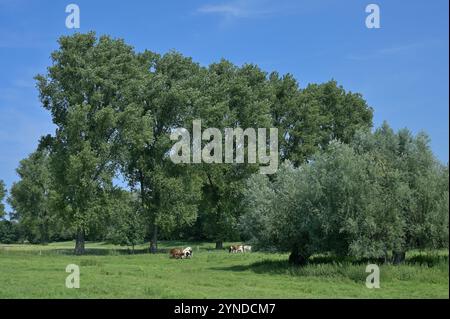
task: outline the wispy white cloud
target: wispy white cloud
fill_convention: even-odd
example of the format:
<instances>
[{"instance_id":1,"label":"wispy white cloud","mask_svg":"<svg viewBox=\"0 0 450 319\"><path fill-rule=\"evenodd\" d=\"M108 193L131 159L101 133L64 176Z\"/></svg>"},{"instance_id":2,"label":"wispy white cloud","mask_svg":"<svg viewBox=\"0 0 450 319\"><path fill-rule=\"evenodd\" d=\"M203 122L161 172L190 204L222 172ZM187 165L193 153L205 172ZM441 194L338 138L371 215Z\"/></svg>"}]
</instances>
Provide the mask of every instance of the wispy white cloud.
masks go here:
<instances>
[{"instance_id":1,"label":"wispy white cloud","mask_svg":"<svg viewBox=\"0 0 450 319\"><path fill-rule=\"evenodd\" d=\"M293 7L291 5L288 9L287 5L277 1L277 2L265 0L237 0L224 3L202 5L196 11L197 13L204 14L214 14L222 17L226 19L249 18L253 18L262 17L284 13L291 12Z\"/></svg>"},{"instance_id":2,"label":"wispy white cloud","mask_svg":"<svg viewBox=\"0 0 450 319\"><path fill-rule=\"evenodd\" d=\"M201 7L197 10L199 13L210 14L218 14L228 16L238 17L247 16L249 13L241 7L236 5L206 5Z\"/></svg>"},{"instance_id":3,"label":"wispy white cloud","mask_svg":"<svg viewBox=\"0 0 450 319\"><path fill-rule=\"evenodd\" d=\"M243 18L256 17L267 14L271 12L271 10L267 8L267 1L262 1L256 2L252 0L239 0L231 2L224 4L207 4L197 9L197 13L208 14L215 14L227 18Z\"/></svg>"},{"instance_id":4,"label":"wispy white cloud","mask_svg":"<svg viewBox=\"0 0 450 319\"><path fill-rule=\"evenodd\" d=\"M414 43L396 45L379 49L370 52L357 54L351 54L347 55L348 59L356 61L362 61L380 58L401 54L407 54L426 47L432 44L431 42L418 42Z\"/></svg>"}]
</instances>

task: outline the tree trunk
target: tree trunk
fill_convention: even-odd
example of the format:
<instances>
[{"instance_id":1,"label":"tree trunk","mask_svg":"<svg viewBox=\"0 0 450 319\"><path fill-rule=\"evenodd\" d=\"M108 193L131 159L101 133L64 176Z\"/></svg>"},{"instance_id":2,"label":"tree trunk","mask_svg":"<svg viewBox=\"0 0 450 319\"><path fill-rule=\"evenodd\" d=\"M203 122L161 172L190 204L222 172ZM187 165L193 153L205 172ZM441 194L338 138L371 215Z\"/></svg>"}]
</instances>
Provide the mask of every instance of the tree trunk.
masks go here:
<instances>
[{"instance_id":1,"label":"tree trunk","mask_svg":"<svg viewBox=\"0 0 450 319\"><path fill-rule=\"evenodd\" d=\"M153 227L153 231L152 240L150 242L150 253L154 254L157 253L158 248L157 245L157 237L158 229L156 223Z\"/></svg>"},{"instance_id":2,"label":"tree trunk","mask_svg":"<svg viewBox=\"0 0 450 319\"><path fill-rule=\"evenodd\" d=\"M45 222L40 225L40 229L41 237L40 235L41 244L45 245L49 242L47 226Z\"/></svg>"},{"instance_id":3,"label":"tree trunk","mask_svg":"<svg viewBox=\"0 0 450 319\"><path fill-rule=\"evenodd\" d=\"M400 264L404 262L406 257L406 253L403 251L394 251L393 254L393 264L396 265Z\"/></svg>"},{"instance_id":4,"label":"tree trunk","mask_svg":"<svg viewBox=\"0 0 450 319\"><path fill-rule=\"evenodd\" d=\"M81 229L78 229L76 239L75 251L74 251L76 255L81 255L85 253L85 231Z\"/></svg>"},{"instance_id":5,"label":"tree trunk","mask_svg":"<svg viewBox=\"0 0 450 319\"><path fill-rule=\"evenodd\" d=\"M383 263L385 264L389 263L389 254L387 253L386 252L383 259Z\"/></svg>"},{"instance_id":6,"label":"tree trunk","mask_svg":"<svg viewBox=\"0 0 450 319\"><path fill-rule=\"evenodd\" d=\"M308 258L308 256L306 256L303 254L301 254L297 248L294 248L289 256L289 263L290 263L297 266L301 266L306 265Z\"/></svg>"},{"instance_id":7,"label":"tree trunk","mask_svg":"<svg viewBox=\"0 0 450 319\"><path fill-rule=\"evenodd\" d=\"M217 241L216 241L215 245L215 249L220 250L224 249L223 248L223 241L219 240Z\"/></svg>"}]
</instances>

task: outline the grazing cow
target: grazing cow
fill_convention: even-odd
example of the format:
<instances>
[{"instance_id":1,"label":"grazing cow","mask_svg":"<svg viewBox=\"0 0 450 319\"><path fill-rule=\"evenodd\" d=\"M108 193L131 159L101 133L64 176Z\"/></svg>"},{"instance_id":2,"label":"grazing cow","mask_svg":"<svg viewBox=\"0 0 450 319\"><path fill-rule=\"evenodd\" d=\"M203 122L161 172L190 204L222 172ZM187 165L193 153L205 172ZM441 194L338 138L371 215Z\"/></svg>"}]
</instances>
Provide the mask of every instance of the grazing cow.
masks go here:
<instances>
[{"instance_id":1,"label":"grazing cow","mask_svg":"<svg viewBox=\"0 0 450 319\"><path fill-rule=\"evenodd\" d=\"M188 248L183 249L183 254L184 258L191 258L192 256L192 248L190 247L186 247Z\"/></svg>"},{"instance_id":2,"label":"grazing cow","mask_svg":"<svg viewBox=\"0 0 450 319\"><path fill-rule=\"evenodd\" d=\"M231 247L230 245L229 252L232 253L240 253L251 252L252 247L249 245L232 245Z\"/></svg>"},{"instance_id":3,"label":"grazing cow","mask_svg":"<svg viewBox=\"0 0 450 319\"><path fill-rule=\"evenodd\" d=\"M232 245L231 247L230 245L229 252L232 253L239 253L239 252L243 253L244 251L243 246L241 245Z\"/></svg>"},{"instance_id":4,"label":"grazing cow","mask_svg":"<svg viewBox=\"0 0 450 319\"><path fill-rule=\"evenodd\" d=\"M184 254L183 250L179 248L174 248L172 249L171 249L169 253L170 253L170 257L172 258L179 259L183 258Z\"/></svg>"}]
</instances>

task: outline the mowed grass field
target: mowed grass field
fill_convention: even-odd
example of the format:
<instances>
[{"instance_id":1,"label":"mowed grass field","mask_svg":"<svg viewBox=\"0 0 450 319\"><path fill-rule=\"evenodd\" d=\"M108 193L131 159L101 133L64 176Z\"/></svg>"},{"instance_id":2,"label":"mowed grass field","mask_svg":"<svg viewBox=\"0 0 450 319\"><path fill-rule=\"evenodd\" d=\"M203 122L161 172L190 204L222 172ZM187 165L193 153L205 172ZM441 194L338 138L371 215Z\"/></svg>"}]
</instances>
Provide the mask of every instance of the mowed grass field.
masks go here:
<instances>
[{"instance_id":1,"label":"mowed grass field","mask_svg":"<svg viewBox=\"0 0 450 319\"><path fill-rule=\"evenodd\" d=\"M65 242L46 245L0 245L0 298L205 298L449 298L449 283L448 250L428 252L411 252L407 254L407 263L399 266L387 265L380 265L380 289L368 289L365 285L367 263L321 256L316 256L309 265L301 268L292 267L287 262L288 254L280 254L256 252L241 254L230 254L226 251L215 251L213 243L162 242L159 247L163 250L173 247L192 246L194 255L192 259L181 260L169 259L168 254L163 252L154 255L146 253L147 245L138 246L136 254L129 254L127 248L101 243L87 243L87 256L72 256L74 242ZM80 289L69 289L65 287L65 280L68 275L65 271L67 264L77 264L80 268Z\"/></svg>"}]
</instances>

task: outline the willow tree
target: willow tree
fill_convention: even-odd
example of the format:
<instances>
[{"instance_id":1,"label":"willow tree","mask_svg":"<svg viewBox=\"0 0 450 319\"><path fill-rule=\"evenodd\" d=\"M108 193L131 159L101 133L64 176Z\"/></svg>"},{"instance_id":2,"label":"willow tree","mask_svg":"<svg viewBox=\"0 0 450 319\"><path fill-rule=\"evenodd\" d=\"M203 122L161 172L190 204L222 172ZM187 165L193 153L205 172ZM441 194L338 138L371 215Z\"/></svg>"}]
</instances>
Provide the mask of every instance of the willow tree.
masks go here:
<instances>
[{"instance_id":1,"label":"willow tree","mask_svg":"<svg viewBox=\"0 0 450 319\"><path fill-rule=\"evenodd\" d=\"M373 160L373 167L380 167L379 177L395 174L396 187L392 187L383 199L384 201L389 198L395 196L398 200L396 207L398 216L403 220L403 242L392 251L394 262L400 262L404 260L406 251L410 249L419 249L448 247L448 167L439 162L431 150L429 137L423 131L414 136L408 129L402 129L395 133L386 122L372 134L367 132L358 133L351 144L361 154L368 154ZM391 210L385 210L386 214Z\"/></svg>"},{"instance_id":2,"label":"willow tree","mask_svg":"<svg viewBox=\"0 0 450 319\"><path fill-rule=\"evenodd\" d=\"M432 154L425 134L414 136L405 130L395 133L385 124L373 133L365 131L358 133L351 146L334 140L323 150L316 153L310 161L297 167L291 164L284 165L272 180L256 175L249 179L245 193L245 205L246 211L241 220L241 227L244 233L262 248L271 248L291 252L290 261L297 264L305 264L313 253L322 253L378 259L399 263L403 261L407 250L416 249L448 247L448 168L439 163Z\"/></svg>"}]
</instances>

